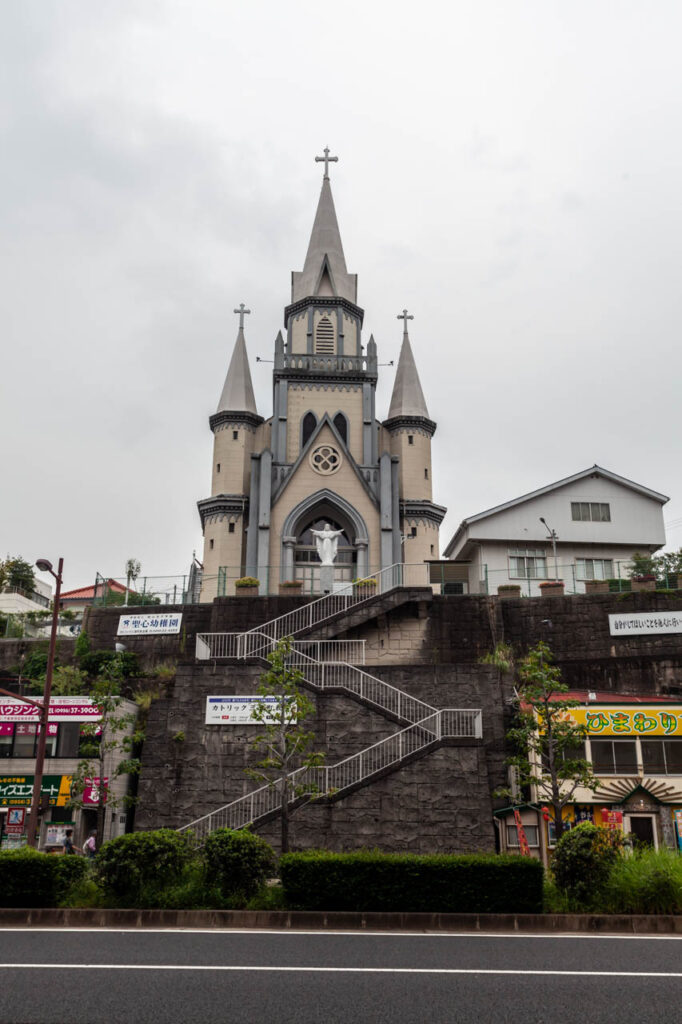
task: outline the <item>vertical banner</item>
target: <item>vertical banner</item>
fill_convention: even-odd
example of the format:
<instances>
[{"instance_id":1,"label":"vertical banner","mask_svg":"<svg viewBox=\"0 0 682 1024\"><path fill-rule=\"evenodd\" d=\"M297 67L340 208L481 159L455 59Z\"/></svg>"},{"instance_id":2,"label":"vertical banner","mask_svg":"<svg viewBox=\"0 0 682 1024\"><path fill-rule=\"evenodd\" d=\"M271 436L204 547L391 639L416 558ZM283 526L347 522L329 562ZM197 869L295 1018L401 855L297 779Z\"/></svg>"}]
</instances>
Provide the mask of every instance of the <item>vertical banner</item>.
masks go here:
<instances>
[{"instance_id":1,"label":"vertical banner","mask_svg":"<svg viewBox=\"0 0 682 1024\"><path fill-rule=\"evenodd\" d=\"M521 854L525 856L531 856L530 849L525 831L519 810L514 809L514 817L516 825L520 851Z\"/></svg>"},{"instance_id":2,"label":"vertical banner","mask_svg":"<svg viewBox=\"0 0 682 1024\"><path fill-rule=\"evenodd\" d=\"M682 810L677 809L673 811L674 818L677 831L678 845L679 849L682 850Z\"/></svg>"}]
</instances>

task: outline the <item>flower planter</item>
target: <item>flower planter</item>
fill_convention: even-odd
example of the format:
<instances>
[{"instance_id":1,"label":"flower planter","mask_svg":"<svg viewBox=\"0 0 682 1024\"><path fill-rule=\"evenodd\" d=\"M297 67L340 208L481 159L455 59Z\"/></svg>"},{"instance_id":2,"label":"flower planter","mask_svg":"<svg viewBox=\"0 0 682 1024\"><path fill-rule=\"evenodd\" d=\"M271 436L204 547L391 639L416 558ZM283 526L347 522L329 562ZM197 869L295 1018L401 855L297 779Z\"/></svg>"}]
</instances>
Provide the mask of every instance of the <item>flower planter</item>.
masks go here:
<instances>
[{"instance_id":1,"label":"flower planter","mask_svg":"<svg viewBox=\"0 0 682 1024\"><path fill-rule=\"evenodd\" d=\"M295 582L285 582L279 584L279 596L297 596L301 594L303 589L303 581L297 581Z\"/></svg>"},{"instance_id":2,"label":"flower planter","mask_svg":"<svg viewBox=\"0 0 682 1024\"><path fill-rule=\"evenodd\" d=\"M656 579L640 579L632 578L631 583L632 591L636 592L649 591L654 591L656 587Z\"/></svg>"},{"instance_id":3,"label":"flower planter","mask_svg":"<svg viewBox=\"0 0 682 1024\"><path fill-rule=\"evenodd\" d=\"M520 585L500 585L497 589L498 596L503 599L520 597L521 591Z\"/></svg>"},{"instance_id":4,"label":"flower planter","mask_svg":"<svg viewBox=\"0 0 682 1024\"><path fill-rule=\"evenodd\" d=\"M259 588L256 584L256 586L235 586L235 595L242 597L257 597L259 594Z\"/></svg>"},{"instance_id":5,"label":"flower planter","mask_svg":"<svg viewBox=\"0 0 682 1024\"><path fill-rule=\"evenodd\" d=\"M541 596L547 597L548 596L563 596L565 590L564 581L552 581L540 584L540 590Z\"/></svg>"},{"instance_id":6,"label":"flower planter","mask_svg":"<svg viewBox=\"0 0 682 1024\"><path fill-rule=\"evenodd\" d=\"M608 580L589 580L585 582L585 594L604 593L609 593L610 589Z\"/></svg>"}]
</instances>

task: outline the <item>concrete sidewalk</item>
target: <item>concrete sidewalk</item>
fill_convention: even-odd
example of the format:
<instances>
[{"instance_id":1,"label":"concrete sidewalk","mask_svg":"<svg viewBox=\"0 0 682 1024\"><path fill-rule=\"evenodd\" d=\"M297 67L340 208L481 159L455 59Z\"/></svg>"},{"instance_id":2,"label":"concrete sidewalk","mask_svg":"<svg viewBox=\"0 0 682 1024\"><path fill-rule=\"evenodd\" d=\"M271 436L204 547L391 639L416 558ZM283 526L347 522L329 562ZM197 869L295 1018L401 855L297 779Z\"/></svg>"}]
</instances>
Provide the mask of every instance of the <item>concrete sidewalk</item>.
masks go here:
<instances>
[{"instance_id":1,"label":"concrete sidewalk","mask_svg":"<svg viewBox=\"0 0 682 1024\"><path fill-rule=\"evenodd\" d=\"M460 914L419 913L201 910L129 910L44 908L28 909L0 908L0 928L25 927L54 928L244 929L359 931L547 933L640 934L682 934L682 916L654 915Z\"/></svg>"}]
</instances>

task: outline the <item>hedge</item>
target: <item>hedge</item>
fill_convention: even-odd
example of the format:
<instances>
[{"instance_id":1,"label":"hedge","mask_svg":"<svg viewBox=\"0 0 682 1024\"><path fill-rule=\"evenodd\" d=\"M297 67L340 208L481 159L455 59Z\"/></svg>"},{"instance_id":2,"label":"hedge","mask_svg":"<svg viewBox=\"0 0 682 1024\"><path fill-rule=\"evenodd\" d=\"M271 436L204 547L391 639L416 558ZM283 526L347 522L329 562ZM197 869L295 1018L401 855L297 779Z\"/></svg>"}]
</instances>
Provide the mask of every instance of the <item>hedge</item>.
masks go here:
<instances>
[{"instance_id":1,"label":"hedge","mask_svg":"<svg viewBox=\"0 0 682 1024\"><path fill-rule=\"evenodd\" d=\"M433 855L387 854L375 851L340 854L322 851L283 854L280 860L280 875L288 905L302 910L473 913L541 913L543 908L543 868L540 860L514 855Z\"/></svg>"},{"instance_id":2,"label":"hedge","mask_svg":"<svg viewBox=\"0 0 682 1024\"><path fill-rule=\"evenodd\" d=\"M0 852L0 906L28 908L56 906L74 884L81 880L88 871L88 865L84 857L49 855L27 848L23 848L19 850Z\"/></svg>"},{"instance_id":3,"label":"hedge","mask_svg":"<svg viewBox=\"0 0 682 1024\"><path fill-rule=\"evenodd\" d=\"M272 847L262 838L246 830L235 831L225 828L218 828L207 836L203 849L203 856L208 880L216 883L224 897L240 897L245 901L255 895L275 869L275 856Z\"/></svg>"},{"instance_id":4,"label":"hedge","mask_svg":"<svg viewBox=\"0 0 682 1024\"><path fill-rule=\"evenodd\" d=\"M161 829L144 832L129 833L103 843L96 859L96 870L100 884L111 896L118 906L136 906L155 905L155 896L166 888L177 885L193 856L190 838L170 829Z\"/></svg>"}]
</instances>

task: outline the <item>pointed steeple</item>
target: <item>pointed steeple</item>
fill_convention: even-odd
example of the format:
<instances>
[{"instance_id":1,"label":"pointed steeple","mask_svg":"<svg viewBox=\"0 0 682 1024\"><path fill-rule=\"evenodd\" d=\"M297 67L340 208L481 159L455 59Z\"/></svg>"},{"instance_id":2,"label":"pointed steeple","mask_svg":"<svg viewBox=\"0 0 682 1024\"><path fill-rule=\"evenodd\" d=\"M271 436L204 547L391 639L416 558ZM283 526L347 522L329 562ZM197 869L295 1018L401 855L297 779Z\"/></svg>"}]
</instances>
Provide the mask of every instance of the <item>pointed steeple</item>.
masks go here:
<instances>
[{"instance_id":1,"label":"pointed steeple","mask_svg":"<svg viewBox=\"0 0 682 1024\"><path fill-rule=\"evenodd\" d=\"M240 314L240 324L237 337L220 399L216 412L247 412L258 416L250 371L243 327L244 314L249 312L241 303L241 308L234 311Z\"/></svg>"},{"instance_id":2,"label":"pointed steeple","mask_svg":"<svg viewBox=\"0 0 682 1024\"><path fill-rule=\"evenodd\" d=\"M405 309L398 318L404 320L404 328L402 345L388 415L389 420L399 417L418 417L430 419L414 358L407 329L407 320L412 318Z\"/></svg>"},{"instance_id":3,"label":"pointed steeple","mask_svg":"<svg viewBox=\"0 0 682 1024\"><path fill-rule=\"evenodd\" d=\"M292 303L314 295L328 296L333 295L357 303L357 275L348 273L332 195L329 177L325 174L303 270L292 274Z\"/></svg>"}]
</instances>

